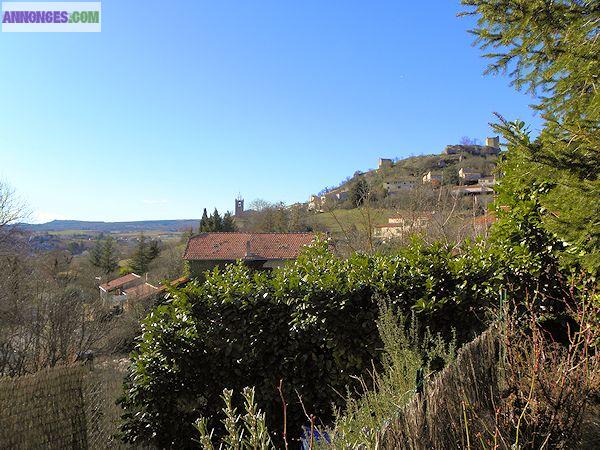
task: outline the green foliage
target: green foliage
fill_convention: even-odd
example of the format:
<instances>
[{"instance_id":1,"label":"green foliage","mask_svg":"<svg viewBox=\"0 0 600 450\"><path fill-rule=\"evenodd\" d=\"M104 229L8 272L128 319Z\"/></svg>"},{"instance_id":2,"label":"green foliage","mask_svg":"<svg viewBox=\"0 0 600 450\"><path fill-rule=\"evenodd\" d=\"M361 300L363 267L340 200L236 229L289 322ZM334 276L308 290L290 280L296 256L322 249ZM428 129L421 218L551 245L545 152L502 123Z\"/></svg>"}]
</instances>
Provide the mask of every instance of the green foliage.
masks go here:
<instances>
[{"instance_id":1,"label":"green foliage","mask_svg":"<svg viewBox=\"0 0 600 450\"><path fill-rule=\"evenodd\" d=\"M424 381L455 359L455 341L445 342L440 335L432 335L428 329L421 333L414 315L410 325L405 318L396 314L384 303L377 325L383 343L382 370L371 373L369 380L361 380L362 391L359 399L349 395L344 411L338 412L333 430L329 433L333 438L336 448L376 448L380 434L376 432L386 423L394 419L402 408L414 395L417 390L417 375L420 370Z\"/></svg>"},{"instance_id":2,"label":"green foliage","mask_svg":"<svg viewBox=\"0 0 600 450\"><path fill-rule=\"evenodd\" d=\"M160 252L159 243L154 240L149 242L147 237L142 232L138 239L138 243L129 265L132 271L139 274L143 274L148 272L150 263L158 256Z\"/></svg>"},{"instance_id":3,"label":"green foliage","mask_svg":"<svg viewBox=\"0 0 600 450\"><path fill-rule=\"evenodd\" d=\"M222 438L220 448L244 450L267 450L274 449L267 427L264 413L259 410L255 400L255 392L254 388L245 387L242 393L244 400L244 405L245 415L237 414L236 409L233 405L233 390L224 389L222 397L226 407L222 409L226 417L221 421L226 433ZM204 450L214 450L213 438L214 432L208 430L208 420L205 418L199 418L195 425L200 435L199 442Z\"/></svg>"},{"instance_id":4,"label":"green foliage","mask_svg":"<svg viewBox=\"0 0 600 450\"><path fill-rule=\"evenodd\" d=\"M368 182L362 177L358 177L350 189L349 197L351 204L355 207L361 206L364 202L368 200L370 189Z\"/></svg>"},{"instance_id":5,"label":"green foliage","mask_svg":"<svg viewBox=\"0 0 600 450\"><path fill-rule=\"evenodd\" d=\"M577 263L589 270L598 272L600 268L600 181L597 176L600 163L600 98L597 87L600 70L600 46L599 31L600 9L598 1L561 0L550 2L546 0L463 0L471 9L468 14L478 15L478 26L473 31L477 43L484 49L494 49L485 56L492 60L487 72L508 72L516 88L526 88L538 100L534 106L545 120L543 131L532 140L523 122L508 122L502 118L495 127L509 144L507 159L501 170L505 176L501 182L515 188L517 197L530 186L536 186L543 226L564 243L562 256L566 263Z\"/></svg>"},{"instance_id":6,"label":"green foliage","mask_svg":"<svg viewBox=\"0 0 600 450\"><path fill-rule=\"evenodd\" d=\"M344 392L355 376L363 375L378 358L382 344L376 325L379 310L378 299L383 296L391 299L391 306L407 316L413 310L433 331L449 337L455 327L461 342L470 338L485 325L481 322L488 304L498 289L494 260L477 244L460 255L453 255L450 248L440 246L415 248L396 256L371 256L356 254L346 260L335 258L323 242L301 254L294 263L271 273L253 272L240 263L208 273L203 284L194 283L179 291L172 291L173 300L156 308L143 322L142 336L134 352L127 393L122 402L126 412L123 430L129 439L156 440L160 446L187 446L194 434L193 423L201 416L213 420L219 413L220 395L225 387L239 391L246 385L255 385L257 402L266 414L270 427L280 430L282 420L276 385L284 378L288 396L298 391L316 416L325 421L332 418L332 403L341 408L343 401L336 392ZM306 418L298 404L290 404L288 411L288 430L297 434Z\"/></svg>"},{"instance_id":7,"label":"green foliage","mask_svg":"<svg viewBox=\"0 0 600 450\"><path fill-rule=\"evenodd\" d=\"M211 222L209 219L206 208L204 208L202 217L200 221L199 228L199 232L203 232L210 231L212 231L208 229L210 226Z\"/></svg>"},{"instance_id":8,"label":"green foliage","mask_svg":"<svg viewBox=\"0 0 600 450\"><path fill-rule=\"evenodd\" d=\"M451 165L443 169L443 183L446 185L458 185L459 183L459 176L458 169L456 165Z\"/></svg>"},{"instance_id":9,"label":"green foliage","mask_svg":"<svg viewBox=\"0 0 600 450\"><path fill-rule=\"evenodd\" d=\"M233 217L229 211L222 218L221 216L216 208L210 218L207 214L206 208L204 209L202 218L200 222L199 232L229 232L236 231L235 223Z\"/></svg>"},{"instance_id":10,"label":"green foliage","mask_svg":"<svg viewBox=\"0 0 600 450\"><path fill-rule=\"evenodd\" d=\"M118 267L118 254L113 237L109 235L103 240L98 238L90 254L90 260L93 265L101 269L106 276L114 272Z\"/></svg>"}]
</instances>

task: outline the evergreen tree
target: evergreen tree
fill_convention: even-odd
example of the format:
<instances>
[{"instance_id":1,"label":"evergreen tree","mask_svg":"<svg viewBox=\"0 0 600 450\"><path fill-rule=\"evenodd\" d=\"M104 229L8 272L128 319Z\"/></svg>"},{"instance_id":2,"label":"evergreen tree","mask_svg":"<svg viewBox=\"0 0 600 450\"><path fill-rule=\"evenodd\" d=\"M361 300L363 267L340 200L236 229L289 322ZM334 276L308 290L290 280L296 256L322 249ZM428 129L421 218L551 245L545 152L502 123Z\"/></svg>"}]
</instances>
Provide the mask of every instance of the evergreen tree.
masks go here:
<instances>
[{"instance_id":1,"label":"evergreen tree","mask_svg":"<svg viewBox=\"0 0 600 450\"><path fill-rule=\"evenodd\" d=\"M98 238L90 254L90 262L96 267L100 268L103 273L107 275L115 271L118 267L118 258L117 251L113 237L109 235L104 239Z\"/></svg>"},{"instance_id":2,"label":"evergreen tree","mask_svg":"<svg viewBox=\"0 0 600 450\"><path fill-rule=\"evenodd\" d=\"M117 251L114 243L114 239L109 235L104 241L102 248L102 252L100 262L100 267L106 275L107 275L115 271L118 267L118 260Z\"/></svg>"},{"instance_id":3,"label":"evergreen tree","mask_svg":"<svg viewBox=\"0 0 600 450\"><path fill-rule=\"evenodd\" d=\"M544 227L557 236L564 246L563 257L593 270L600 269L600 182L598 178L600 163L600 101L598 85L600 70L600 44L598 24L600 19L599 1L556 0L551 2L547 0L462 0L471 9L463 14L478 15L478 25L472 32L482 49L493 49L485 56L493 60L486 71L490 73L508 72L517 89L524 88L536 98L535 108L546 122L539 136L532 138L526 123L519 121L509 122L501 117L495 128L507 140L508 154L500 169L504 176L501 180L499 201L507 205L527 199L539 204Z\"/></svg>"},{"instance_id":4,"label":"evergreen tree","mask_svg":"<svg viewBox=\"0 0 600 450\"><path fill-rule=\"evenodd\" d=\"M231 213L229 211L224 214L222 224L222 231L231 232L235 232L237 227L236 227L234 219Z\"/></svg>"},{"instance_id":5,"label":"evergreen tree","mask_svg":"<svg viewBox=\"0 0 600 450\"><path fill-rule=\"evenodd\" d=\"M209 219L206 208L204 208L202 217L200 221L199 228L199 232L205 232L210 231Z\"/></svg>"},{"instance_id":6,"label":"evergreen tree","mask_svg":"<svg viewBox=\"0 0 600 450\"><path fill-rule=\"evenodd\" d=\"M129 264L132 271L140 275L148 272L150 263L159 255L160 251L159 241L153 240L149 241L142 231L139 237L138 244Z\"/></svg>"},{"instance_id":7,"label":"evergreen tree","mask_svg":"<svg viewBox=\"0 0 600 450\"><path fill-rule=\"evenodd\" d=\"M95 242L94 246L91 250L89 259L92 265L96 267L100 267L102 258L103 248L102 240L98 237Z\"/></svg>"},{"instance_id":8,"label":"evergreen tree","mask_svg":"<svg viewBox=\"0 0 600 450\"><path fill-rule=\"evenodd\" d=\"M210 227L212 228L209 230L215 232L222 231L222 219L216 207L210 219Z\"/></svg>"},{"instance_id":9,"label":"evergreen tree","mask_svg":"<svg viewBox=\"0 0 600 450\"><path fill-rule=\"evenodd\" d=\"M138 274L141 275L148 272L148 268L150 263L149 252L149 247L147 241L147 239L142 232L139 237L138 244L132 258L131 259L130 266L133 271Z\"/></svg>"},{"instance_id":10,"label":"evergreen tree","mask_svg":"<svg viewBox=\"0 0 600 450\"><path fill-rule=\"evenodd\" d=\"M443 184L448 185L458 185L459 183L459 175L457 167L454 165L452 165L445 168L444 167L443 174Z\"/></svg>"},{"instance_id":11,"label":"evergreen tree","mask_svg":"<svg viewBox=\"0 0 600 450\"><path fill-rule=\"evenodd\" d=\"M368 199L369 195L369 186L367 182L363 177L359 177L357 181L353 185L350 190L349 198L352 205L356 207L360 206Z\"/></svg>"},{"instance_id":12,"label":"evergreen tree","mask_svg":"<svg viewBox=\"0 0 600 450\"><path fill-rule=\"evenodd\" d=\"M152 240L149 245L148 252L148 257L149 261L151 261L155 259L160 253L160 249L159 242L156 240Z\"/></svg>"}]
</instances>

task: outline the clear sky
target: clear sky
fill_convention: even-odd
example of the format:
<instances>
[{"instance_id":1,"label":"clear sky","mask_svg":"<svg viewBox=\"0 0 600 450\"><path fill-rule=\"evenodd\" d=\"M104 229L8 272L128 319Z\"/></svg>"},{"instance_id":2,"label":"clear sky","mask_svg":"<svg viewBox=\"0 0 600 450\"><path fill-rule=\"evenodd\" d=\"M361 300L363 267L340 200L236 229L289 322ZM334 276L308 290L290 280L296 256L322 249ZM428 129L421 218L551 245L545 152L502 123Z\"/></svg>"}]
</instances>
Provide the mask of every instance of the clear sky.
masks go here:
<instances>
[{"instance_id":1,"label":"clear sky","mask_svg":"<svg viewBox=\"0 0 600 450\"><path fill-rule=\"evenodd\" d=\"M506 77L482 76L486 64L467 31L473 20L455 17L461 6L456 0L435 0L426 2L345 0L163 1L106 0L102 2L102 33L0 33L0 178L11 184L30 207L38 221L65 218L87 220L129 220L198 218L204 207L232 211L234 198L239 191L247 201L258 198L289 203L306 200L310 194L339 182L356 171L376 167L378 157L398 157L439 152L465 135L484 140L495 110L510 119L520 118L538 128L539 121L528 108L530 97L514 91Z\"/></svg>"}]
</instances>

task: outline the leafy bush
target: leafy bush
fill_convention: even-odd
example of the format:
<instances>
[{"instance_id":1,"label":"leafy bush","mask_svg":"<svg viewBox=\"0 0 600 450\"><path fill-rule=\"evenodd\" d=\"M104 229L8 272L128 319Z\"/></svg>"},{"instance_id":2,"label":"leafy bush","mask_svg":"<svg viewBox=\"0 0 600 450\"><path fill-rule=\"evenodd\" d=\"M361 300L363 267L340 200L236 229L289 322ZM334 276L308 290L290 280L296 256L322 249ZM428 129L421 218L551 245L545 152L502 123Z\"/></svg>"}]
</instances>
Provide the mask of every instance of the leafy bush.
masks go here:
<instances>
[{"instance_id":1,"label":"leafy bush","mask_svg":"<svg viewBox=\"0 0 600 450\"><path fill-rule=\"evenodd\" d=\"M335 392L344 392L355 376L363 375L380 356L382 344L376 325L379 297L389 298L391 307L408 316L413 311L434 332L448 337L456 327L458 341L465 342L483 328L486 307L499 288L495 259L480 245L472 245L457 255L445 246L414 247L397 256L371 256L356 254L345 261L334 257L323 242L306 251L293 263L272 273L254 272L239 264L208 274L204 283L194 283L179 291L173 291L171 301L156 308L143 322L141 337L134 352L127 392L122 402L126 412L123 428L126 439L155 441L163 447L189 445L195 434L193 424L200 416L208 418L218 435L225 431L213 419L218 416L223 388L239 391L249 385L256 387L256 398L272 429L282 430L281 405L276 387L280 379L285 380L287 398L295 398L296 390L315 415L324 421L332 420L332 405L343 406L345 400ZM290 404L287 413L289 431L298 434L306 419L299 404Z\"/></svg>"},{"instance_id":2,"label":"leafy bush","mask_svg":"<svg viewBox=\"0 0 600 450\"><path fill-rule=\"evenodd\" d=\"M349 396L344 410L339 412L336 418L334 429L330 431L334 448L380 448L381 432L390 421L397 417L401 410L428 381L431 376L455 359L455 341L446 342L440 335L433 335L426 329L424 333L419 333L419 327L414 317L409 327L404 317L399 317L388 307L384 305L377 323L378 329L384 345L383 364L382 370L372 372L368 378L360 379L361 389L359 397ZM422 378L418 387L417 378Z\"/></svg>"}]
</instances>

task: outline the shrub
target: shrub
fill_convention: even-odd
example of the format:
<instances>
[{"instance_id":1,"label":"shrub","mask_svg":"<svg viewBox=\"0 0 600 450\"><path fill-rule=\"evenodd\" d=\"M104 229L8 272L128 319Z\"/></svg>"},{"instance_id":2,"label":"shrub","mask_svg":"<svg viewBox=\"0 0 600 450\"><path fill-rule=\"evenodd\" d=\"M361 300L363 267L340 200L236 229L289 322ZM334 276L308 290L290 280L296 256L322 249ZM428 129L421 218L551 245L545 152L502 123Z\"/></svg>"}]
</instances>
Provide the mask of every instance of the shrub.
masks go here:
<instances>
[{"instance_id":1,"label":"shrub","mask_svg":"<svg viewBox=\"0 0 600 450\"><path fill-rule=\"evenodd\" d=\"M172 292L173 300L153 310L142 323L142 333L133 356L126 393L122 401L125 412L123 430L126 439L154 441L162 447L189 445L195 435L193 422L204 416L217 435L225 432L214 419L219 415L222 391L226 388L239 392L247 385L255 386L257 403L266 414L271 429L282 430L281 406L276 388L280 379L285 379L286 398L295 398L297 392L321 421L332 420L332 404L342 408L344 400L337 392L344 392L356 376L362 375L378 361L382 345L376 325L379 310L378 298L391 298L390 306L408 316L412 311L434 332L448 337L455 326L458 340L463 342L473 337L485 326L484 317L489 300L498 289L494 258L478 243L458 255L445 246L416 247L395 256L371 256L356 254L345 261L334 257L322 242L305 251L294 263L272 273L254 272L239 264L209 273L202 284L194 283L181 290ZM288 429L297 436L306 419L300 405L291 403L287 412Z\"/></svg>"},{"instance_id":2,"label":"shrub","mask_svg":"<svg viewBox=\"0 0 600 450\"><path fill-rule=\"evenodd\" d=\"M333 430L328 433L332 438L334 448L380 448L382 432L385 427L414 396L415 392L422 390L428 379L445 366L453 361L455 356L455 341L445 342L440 335L432 335L427 328L422 334L414 316L409 326L404 317L399 317L388 307L383 305L377 324L384 347L383 362L381 371L373 371L367 379L360 378L361 390L358 395L349 395L344 410L338 412Z\"/></svg>"}]
</instances>

